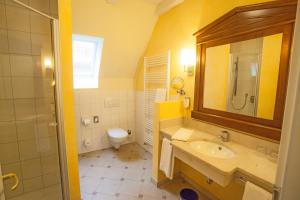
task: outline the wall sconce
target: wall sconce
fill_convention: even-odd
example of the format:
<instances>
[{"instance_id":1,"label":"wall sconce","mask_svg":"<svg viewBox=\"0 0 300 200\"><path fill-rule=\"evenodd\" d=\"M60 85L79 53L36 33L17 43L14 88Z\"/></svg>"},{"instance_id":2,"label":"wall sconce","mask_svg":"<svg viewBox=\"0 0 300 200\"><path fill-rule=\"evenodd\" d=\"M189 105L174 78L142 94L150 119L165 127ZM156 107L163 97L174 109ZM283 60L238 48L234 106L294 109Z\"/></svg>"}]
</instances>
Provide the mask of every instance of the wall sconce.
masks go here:
<instances>
[{"instance_id":1,"label":"wall sconce","mask_svg":"<svg viewBox=\"0 0 300 200\"><path fill-rule=\"evenodd\" d=\"M44 65L46 69L51 69L52 67L52 61L50 57L46 57L44 60Z\"/></svg>"},{"instance_id":2,"label":"wall sconce","mask_svg":"<svg viewBox=\"0 0 300 200\"><path fill-rule=\"evenodd\" d=\"M181 64L184 68L184 72L187 72L188 77L189 76L193 76L194 74L194 68L196 61L196 55L195 50L191 49L182 49L181 52Z\"/></svg>"}]
</instances>

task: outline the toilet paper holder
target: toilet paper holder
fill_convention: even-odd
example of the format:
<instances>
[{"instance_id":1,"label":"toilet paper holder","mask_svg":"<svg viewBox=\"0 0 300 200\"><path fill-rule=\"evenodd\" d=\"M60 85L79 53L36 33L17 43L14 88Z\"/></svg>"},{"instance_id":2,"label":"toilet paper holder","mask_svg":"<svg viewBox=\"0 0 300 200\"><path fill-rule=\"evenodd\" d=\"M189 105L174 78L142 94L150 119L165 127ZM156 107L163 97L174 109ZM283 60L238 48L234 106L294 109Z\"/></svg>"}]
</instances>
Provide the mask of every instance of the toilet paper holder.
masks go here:
<instances>
[{"instance_id":1,"label":"toilet paper holder","mask_svg":"<svg viewBox=\"0 0 300 200\"><path fill-rule=\"evenodd\" d=\"M87 138L86 137L83 141L83 145L88 148L89 147L93 144L92 143L91 139Z\"/></svg>"},{"instance_id":2,"label":"toilet paper holder","mask_svg":"<svg viewBox=\"0 0 300 200\"><path fill-rule=\"evenodd\" d=\"M84 126L87 126L91 124L91 119L87 118L82 118L81 121Z\"/></svg>"}]
</instances>

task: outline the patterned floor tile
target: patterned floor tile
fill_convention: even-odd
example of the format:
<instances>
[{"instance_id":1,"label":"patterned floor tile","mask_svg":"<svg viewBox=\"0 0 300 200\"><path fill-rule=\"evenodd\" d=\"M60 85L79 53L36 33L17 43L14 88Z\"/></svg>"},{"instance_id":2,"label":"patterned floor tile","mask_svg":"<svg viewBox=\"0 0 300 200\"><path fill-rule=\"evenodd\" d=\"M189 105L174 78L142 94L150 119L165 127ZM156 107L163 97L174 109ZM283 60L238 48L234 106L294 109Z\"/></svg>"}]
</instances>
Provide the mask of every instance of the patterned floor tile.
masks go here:
<instances>
[{"instance_id":1,"label":"patterned floor tile","mask_svg":"<svg viewBox=\"0 0 300 200\"><path fill-rule=\"evenodd\" d=\"M180 178L176 179L160 188L158 188L151 182L152 170L152 155L137 144L134 143L121 146L119 150L109 149L89 153L79 157L79 165L81 185L82 197L83 200L157 200L175 200L179 199L179 191L183 188L192 187ZM202 198L203 200L207 200L206 198Z\"/></svg>"}]
</instances>

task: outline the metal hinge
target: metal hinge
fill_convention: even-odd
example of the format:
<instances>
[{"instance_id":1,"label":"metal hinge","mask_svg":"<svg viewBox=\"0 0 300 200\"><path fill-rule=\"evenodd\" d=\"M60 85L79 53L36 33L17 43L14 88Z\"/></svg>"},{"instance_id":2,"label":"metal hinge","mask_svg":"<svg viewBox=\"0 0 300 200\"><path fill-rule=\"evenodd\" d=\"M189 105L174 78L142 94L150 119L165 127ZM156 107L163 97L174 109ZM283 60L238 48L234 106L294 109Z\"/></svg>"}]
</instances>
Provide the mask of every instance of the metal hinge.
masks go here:
<instances>
[{"instance_id":1,"label":"metal hinge","mask_svg":"<svg viewBox=\"0 0 300 200\"><path fill-rule=\"evenodd\" d=\"M49 125L51 127L57 127L58 125L58 123L56 122L50 122Z\"/></svg>"},{"instance_id":2,"label":"metal hinge","mask_svg":"<svg viewBox=\"0 0 300 200\"><path fill-rule=\"evenodd\" d=\"M276 186L274 186L273 189L272 200L279 200L280 192L281 192L281 188Z\"/></svg>"}]
</instances>

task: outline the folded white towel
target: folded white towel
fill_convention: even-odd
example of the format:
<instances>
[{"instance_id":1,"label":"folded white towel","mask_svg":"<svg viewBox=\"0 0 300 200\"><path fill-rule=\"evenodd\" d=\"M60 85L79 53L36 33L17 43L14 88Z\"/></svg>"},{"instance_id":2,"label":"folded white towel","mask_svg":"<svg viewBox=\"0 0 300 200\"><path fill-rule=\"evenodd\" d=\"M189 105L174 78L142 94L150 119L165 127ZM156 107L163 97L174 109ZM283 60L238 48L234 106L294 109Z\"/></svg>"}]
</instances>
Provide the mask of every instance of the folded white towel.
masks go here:
<instances>
[{"instance_id":1,"label":"folded white towel","mask_svg":"<svg viewBox=\"0 0 300 200\"><path fill-rule=\"evenodd\" d=\"M184 128L180 128L172 137L172 140L186 141L185 142L189 140L193 133L193 130Z\"/></svg>"},{"instance_id":2,"label":"folded white towel","mask_svg":"<svg viewBox=\"0 0 300 200\"><path fill-rule=\"evenodd\" d=\"M174 163L172 155L172 152L173 148L171 144L171 141L165 138L164 138L162 142L161 154L160 163L160 170L162 170L165 174L167 178L172 179L173 179L173 173Z\"/></svg>"},{"instance_id":3,"label":"folded white towel","mask_svg":"<svg viewBox=\"0 0 300 200\"><path fill-rule=\"evenodd\" d=\"M167 89L165 88L158 88L157 90L156 88L155 98L155 102L161 102L166 101L167 93Z\"/></svg>"},{"instance_id":4,"label":"folded white towel","mask_svg":"<svg viewBox=\"0 0 300 200\"><path fill-rule=\"evenodd\" d=\"M242 200L272 200L272 194L265 190L251 183L252 182L247 182L245 188Z\"/></svg>"}]
</instances>

